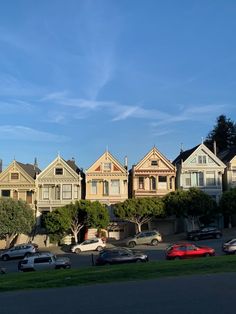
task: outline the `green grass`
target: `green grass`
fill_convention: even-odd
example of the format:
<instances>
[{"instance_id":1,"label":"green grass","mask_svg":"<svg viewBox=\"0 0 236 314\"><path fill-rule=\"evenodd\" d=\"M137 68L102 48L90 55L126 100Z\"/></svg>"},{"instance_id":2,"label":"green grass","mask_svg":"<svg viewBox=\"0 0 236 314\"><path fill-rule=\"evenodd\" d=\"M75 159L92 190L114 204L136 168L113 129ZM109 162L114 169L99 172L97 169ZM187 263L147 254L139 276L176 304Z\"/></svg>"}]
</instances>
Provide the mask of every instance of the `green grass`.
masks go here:
<instances>
[{"instance_id":1,"label":"green grass","mask_svg":"<svg viewBox=\"0 0 236 314\"><path fill-rule=\"evenodd\" d=\"M117 265L97 267L89 267L78 269L46 271L27 273L15 273L0 275L0 292L27 289L62 287L80 285L85 285L123 281L133 281L158 278L198 274L220 273L229 272L236 272L236 256L221 256L215 257L202 258L191 260L161 261L156 261L145 263Z\"/></svg>"}]
</instances>

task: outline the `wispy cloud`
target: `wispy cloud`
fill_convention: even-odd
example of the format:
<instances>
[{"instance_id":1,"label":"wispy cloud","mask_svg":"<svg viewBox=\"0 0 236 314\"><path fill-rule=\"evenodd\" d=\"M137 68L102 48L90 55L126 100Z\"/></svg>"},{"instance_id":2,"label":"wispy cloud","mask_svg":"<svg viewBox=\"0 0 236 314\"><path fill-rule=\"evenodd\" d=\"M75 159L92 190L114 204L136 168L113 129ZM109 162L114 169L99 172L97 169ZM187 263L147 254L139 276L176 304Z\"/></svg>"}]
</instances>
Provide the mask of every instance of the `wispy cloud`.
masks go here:
<instances>
[{"instance_id":1,"label":"wispy cloud","mask_svg":"<svg viewBox=\"0 0 236 314\"><path fill-rule=\"evenodd\" d=\"M2 125L1 127L0 125L0 139L3 140L24 140L38 142L58 142L58 143L67 141L68 139L67 137L58 135L52 133L41 131L27 127L23 126L6 125Z\"/></svg>"}]
</instances>

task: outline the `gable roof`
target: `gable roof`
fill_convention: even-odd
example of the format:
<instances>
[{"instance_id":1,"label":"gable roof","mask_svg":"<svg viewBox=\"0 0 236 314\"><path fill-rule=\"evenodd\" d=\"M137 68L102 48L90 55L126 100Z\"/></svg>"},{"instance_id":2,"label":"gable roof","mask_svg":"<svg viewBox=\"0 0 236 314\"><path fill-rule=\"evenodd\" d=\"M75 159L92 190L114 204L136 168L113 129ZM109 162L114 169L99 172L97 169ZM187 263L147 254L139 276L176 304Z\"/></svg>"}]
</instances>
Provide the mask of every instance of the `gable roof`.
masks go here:
<instances>
[{"instance_id":1,"label":"gable roof","mask_svg":"<svg viewBox=\"0 0 236 314\"><path fill-rule=\"evenodd\" d=\"M180 161L185 161L200 145L200 144L188 150L184 151L183 151L176 157L172 163L174 164L178 164L182 162Z\"/></svg>"},{"instance_id":2,"label":"gable roof","mask_svg":"<svg viewBox=\"0 0 236 314\"><path fill-rule=\"evenodd\" d=\"M126 174L127 170L109 151L105 151L90 167L86 170L86 173L90 172L93 167L101 160L105 157L108 157L114 164L118 166L121 172L125 172Z\"/></svg>"},{"instance_id":3,"label":"gable roof","mask_svg":"<svg viewBox=\"0 0 236 314\"><path fill-rule=\"evenodd\" d=\"M75 160L67 160L66 163L78 174L80 174L81 170L77 165L76 166Z\"/></svg>"},{"instance_id":4,"label":"gable roof","mask_svg":"<svg viewBox=\"0 0 236 314\"><path fill-rule=\"evenodd\" d=\"M236 146L233 146L223 151L218 153L218 155L217 155L219 159L225 163L230 162L236 155Z\"/></svg>"},{"instance_id":5,"label":"gable roof","mask_svg":"<svg viewBox=\"0 0 236 314\"><path fill-rule=\"evenodd\" d=\"M34 179L37 177L35 176L41 172L41 171L37 166L30 164L26 164L16 161L16 162L28 175Z\"/></svg>"}]
</instances>

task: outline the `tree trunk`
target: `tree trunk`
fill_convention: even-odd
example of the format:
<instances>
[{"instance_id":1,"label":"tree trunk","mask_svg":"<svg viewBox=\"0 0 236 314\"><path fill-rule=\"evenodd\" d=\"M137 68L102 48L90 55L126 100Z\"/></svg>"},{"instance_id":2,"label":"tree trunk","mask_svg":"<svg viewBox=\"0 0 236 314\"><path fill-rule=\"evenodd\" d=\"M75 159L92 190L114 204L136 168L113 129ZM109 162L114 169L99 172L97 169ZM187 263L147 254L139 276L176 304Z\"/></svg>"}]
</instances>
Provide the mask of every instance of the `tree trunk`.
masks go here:
<instances>
[{"instance_id":1,"label":"tree trunk","mask_svg":"<svg viewBox=\"0 0 236 314\"><path fill-rule=\"evenodd\" d=\"M6 237L6 244L5 248L8 249L10 247L11 243L17 235L18 234L9 234L11 235L7 234Z\"/></svg>"},{"instance_id":2,"label":"tree trunk","mask_svg":"<svg viewBox=\"0 0 236 314\"><path fill-rule=\"evenodd\" d=\"M140 223L136 223L138 231L139 232L141 232L141 228L142 224Z\"/></svg>"}]
</instances>

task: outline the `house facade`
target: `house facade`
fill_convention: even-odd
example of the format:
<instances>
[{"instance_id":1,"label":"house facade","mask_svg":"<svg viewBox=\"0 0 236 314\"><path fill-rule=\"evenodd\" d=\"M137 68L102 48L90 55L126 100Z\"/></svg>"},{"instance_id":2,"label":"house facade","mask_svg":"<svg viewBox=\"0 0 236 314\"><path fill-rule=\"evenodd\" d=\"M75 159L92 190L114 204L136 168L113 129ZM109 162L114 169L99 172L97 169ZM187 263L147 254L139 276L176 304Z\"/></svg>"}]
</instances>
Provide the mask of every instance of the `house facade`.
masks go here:
<instances>
[{"instance_id":1,"label":"house facade","mask_svg":"<svg viewBox=\"0 0 236 314\"><path fill-rule=\"evenodd\" d=\"M46 213L52 211L57 208L73 202L77 201L81 199L82 189L82 174L81 170L77 167L74 160L70 160L66 161L59 156L53 161L36 177L37 203L37 217L40 217ZM38 219L38 224L40 223L40 219Z\"/></svg>"},{"instance_id":2,"label":"house facade","mask_svg":"<svg viewBox=\"0 0 236 314\"><path fill-rule=\"evenodd\" d=\"M36 208L36 188L35 181L36 175L40 173L40 169L38 168L37 163L33 164L24 164L14 160L5 170L0 173L0 197L10 197L16 200L20 199L24 201L29 204L34 211Z\"/></svg>"},{"instance_id":3,"label":"house facade","mask_svg":"<svg viewBox=\"0 0 236 314\"><path fill-rule=\"evenodd\" d=\"M203 144L200 144L193 148L185 151L181 151L181 152L173 162L176 167L177 171L176 180L176 188L180 189L187 190L192 187L196 187L200 189L209 195L218 202L222 194L222 177L226 166L214 153Z\"/></svg>"},{"instance_id":4,"label":"house facade","mask_svg":"<svg viewBox=\"0 0 236 314\"><path fill-rule=\"evenodd\" d=\"M86 174L86 199L92 201L98 201L109 206L118 202L122 202L128 198L128 174L127 167L122 165L110 152L107 151L87 169Z\"/></svg>"},{"instance_id":5,"label":"house facade","mask_svg":"<svg viewBox=\"0 0 236 314\"><path fill-rule=\"evenodd\" d=\"M226 166L223 176L223 189L224 191L228 190L232 188L236 188L236 148L235 146L219 153L218 156L219 158Z\"/></svg>"},{"instance_id":6,"label":"house facade","mask_svg":"<svg viewBox=\"0 0 236 314\"><path fill-rule=\"evenodd\" d=\"M138 163L138 164L133 166L131 172L131 183L130 187L131 191L131 196L135 198L142 197L152 197L156 196L161 197L170 192L175 190L175 183L176 171L175 167L164 155L160 153L156 147L153 147Z\"/></svg>"}]
</instances>

